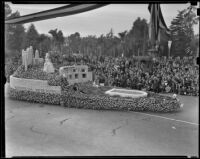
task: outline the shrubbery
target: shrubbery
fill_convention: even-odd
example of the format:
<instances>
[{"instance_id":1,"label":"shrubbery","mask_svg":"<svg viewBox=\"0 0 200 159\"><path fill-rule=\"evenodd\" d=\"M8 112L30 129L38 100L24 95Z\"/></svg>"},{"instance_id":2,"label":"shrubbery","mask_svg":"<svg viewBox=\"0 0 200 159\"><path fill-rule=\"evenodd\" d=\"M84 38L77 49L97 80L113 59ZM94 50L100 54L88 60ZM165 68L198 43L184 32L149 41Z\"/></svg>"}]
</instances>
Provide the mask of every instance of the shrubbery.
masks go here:
<instances>
[{"instance_id":1,"label":"shrubbery","mask_svg":"<svg viewBox=\"0 0 200 159\"><path fill-rule=\"evenodd\" d=\"M88 109L96 109L117 110L140 111L163 112L171 112L176 111L180 109L180 103L176 100L170 97L162 96L151 92L147 92L149 93L149 97L144 97L132 99L133 98L127 98L107 96L106 95L102 96L101 96L90 94L80 92L81 88L80 90L74 90L74 85L66 87L63 91L62 89L62 94L41 93L37 92L25 91L17 90L10 88L9 95L12 99L13 98L20 100L25 100L31 102L43 103L50 104L58 104L62 103L67 107L83 108ZM80 84L78 87L80 88Z\"/></svg>"},{"instance_id":2,"label":"shrubbery","mask_svg":"<svg viewBox=\"0 0 200 159\"><path fill-rule=\"evenodd\" d=\"M66 77L62 77L61 80L61 90L66 90L67 89L69 84L67 78Z\"/></svg>"},{"instance_id":3,"label":"shrubbery","mask_svg":"<svg viewBox=\"0 0 200 159\"><path fill-rule=\"evenodd\" d=\"M48 104L52 104L59 105L61 100L61 96L60 94L46 93L37 92L21 90L17 90L12 88L9 88L9 97L12 98L19 100L22 100L32 102Z\"/></svg>"},{"instance_id":4,"label":"shrubbery","mask_svg":"<svg viewBox=\"0 0 200 159\"><path fill-rule=\"evenodd\" d=\"M45 72L44 73L41 66L28 66L27 72L26 70L25 72L25 67L22 65L20 65L14 73L13 76L19 78L31 79L44 80L48 80L48 84L52 86L61 86L61 78L62 78L59 74L58 72L53 73L49 74Z\"/></svg>"},{"instance_id":5,"label":"shrubbery","mask_svg":"<svg viewBox=\"0 0 200 159\"><path fill-rule=\"evenodd\" d=\"M43 72L42 68L37 66L30 66L32 65L28 66L27 72L26 70L25 72L25 67L22 65L19 67L18 68L13 75L15 77L21 78L32 79L44 80L48 80L48 74L45 72Z\"/></svg>"},{"instance_id":6,"label":"shrubbery","mask_svg":"<svg viewBox=\"0 0 200 159\"><path fill-rule=\"evenodd\" d=\"M10 82L10 75L12 75L17 69L20 65L21 62L20 57L16 56L15 57L8 59L5 64L5 75L7 82Z\"/></svg>"},{"instance_id":7,"label":"shrubbery","mask_svg":"<svg viewBox=\"0 0 200 159\"><path fill-rule=\"evenodd\" d=\"M68 86L68 82L66 78L61 76L58 72L53 73L49 74L45 72L44 73L41 66L28 66L27 72L26 70L25 72L25 67L22 65L20 65L14 73L13 76L19 78L32 79L43 80L47 80L49 85L52 86L62 86L62 88L66 88L64 87Z\"/></svg>"},{"instance_id":8,"label":"shrubbery","mask_svg":"<svg viewBox=\"0 0 200 159\"><path fill-rule=\"evenodd\" d=\"M58 64L62 64L63 60L63 57L61 53L60 52L52 51L53 52L49 52L52 63L60 65Z\"/></svg>"},{"instance_id":9,"label":"shrubbery","mask_svg":"<svg viewBox=\"0 0 200 159\"><path fill-rule=\"evenodd\" d=\"M62 78L62 76L53 74L52 74L50 76L49 74L48 80L48 84L51 86L61 86Z\"/></svg>"},{"instance_id":10,"label":"shrubbery","mask_svg":"<svg viewBox=\"0 0 200 159\"><path fill-rule=\"evenodd\" d=\"M5 75L7 82L10 82L10 75L11 75L15 72L18 67L18 65L15 65L11 63L7 64L5 66Z\"/></svg>"},{"instance_id":11,"label":"shrubbery","mask_svg":"<svg viewBox=\"0 0 200 159\"><path fill-rule=\"evenodd\" d=\"M102 95L100 96L96 94L88 94L81 91L82 90L81 86L85 87L85 85L78 84L79 89L76 92L73 88L73 86L68 87L68 89L63 91L62 96L62 100L65 106L70 107L82 108L97 109L104 109L119 110L140 111L162 112L171 112L176 111L180 109L180 104L177 100L172 98L173 97L168 97L160 95L150 92L148 92L148 97L143 97L132 99L134 98L125 98L117 96L118 97L114 97L107 95Z\"/></svg>"}]
</instances>

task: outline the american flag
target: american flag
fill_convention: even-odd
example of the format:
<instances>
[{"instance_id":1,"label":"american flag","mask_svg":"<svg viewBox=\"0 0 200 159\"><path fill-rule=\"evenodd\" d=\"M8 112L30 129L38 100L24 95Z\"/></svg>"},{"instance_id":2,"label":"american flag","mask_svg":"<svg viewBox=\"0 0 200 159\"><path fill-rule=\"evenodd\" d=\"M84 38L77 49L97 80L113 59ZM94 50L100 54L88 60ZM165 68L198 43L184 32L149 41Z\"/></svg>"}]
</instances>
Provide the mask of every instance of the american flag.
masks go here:
<instances>
[{"instance_id":1,"label":"american flag","mask_svg":"<svg viewBox=\"0 0 200 159\"><path fill-rule=\"evenodd\" d=\"M153 44L154 43L157 41L160 41L160 34L161 29L165 30L165 33L168 35L170 35L170 31L167 27L165 22L161 11L160 4L149 4L148 9L151 15L150 17L149 32L149 37Z\"/></svg>"}]
</instances>

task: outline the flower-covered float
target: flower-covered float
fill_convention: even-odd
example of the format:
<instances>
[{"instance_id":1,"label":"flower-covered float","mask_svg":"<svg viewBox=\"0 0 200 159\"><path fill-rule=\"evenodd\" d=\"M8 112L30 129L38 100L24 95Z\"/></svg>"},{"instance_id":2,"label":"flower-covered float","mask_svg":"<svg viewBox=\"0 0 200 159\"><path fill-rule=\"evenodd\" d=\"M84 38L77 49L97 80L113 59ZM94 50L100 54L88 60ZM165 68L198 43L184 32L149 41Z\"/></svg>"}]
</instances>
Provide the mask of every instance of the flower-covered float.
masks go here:
<instances>
[{"instance_id":1,"label":"flower-covered float","mask_svg":"<svg viewBox=\"0 0 200 159\"><path fill-rule=\"evenodd\" d=\"M135 91L128 89L114 88L112 87L95 85L92 81L92 76L91 72L88 72L88 67L79 65L69 66L64 66L54 70L48 54L47 54L44 65L41 59L37 65L30 63L27 67L27 61L22 64L15 72L14 74L10 76L10 80L9 97L19 100L23 100L31 102L60 105L67 107L94 109L118 110L139 111L164 112L171 112L180 110L181 104L179 100L175 97L164 96L156 93L151 92Z\"/></svg>"}]
</instances>

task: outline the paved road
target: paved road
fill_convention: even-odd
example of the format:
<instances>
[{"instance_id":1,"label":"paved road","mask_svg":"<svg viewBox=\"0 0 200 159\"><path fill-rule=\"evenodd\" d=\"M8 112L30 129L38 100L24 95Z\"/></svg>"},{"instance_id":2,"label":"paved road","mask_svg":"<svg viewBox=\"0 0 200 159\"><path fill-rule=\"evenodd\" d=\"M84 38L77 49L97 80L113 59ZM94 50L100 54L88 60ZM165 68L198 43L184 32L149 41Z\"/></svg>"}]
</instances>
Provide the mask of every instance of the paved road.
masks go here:
<instances>
[{"instance_id":1,"label":"paved road","mask_svg":"<svg viewBox=\"0 0 200 159\"><path fill-rule=\"evenodd\" d=\"M108 156L129 155L133 156L138 155L177 155L198 156L198 142L199 138L198 133L199 129L198 120L198 116L199 112L198 107L198 97L179 97L185 104L182 112L169 114L147 113L148 114L133 112L107 111L99 110L90 110L67 108L51 105L35 104L19 101L9 99L6 94L5 100L6 144L6 156L11 156L75 156L79 155L84 156L92 155L99 156L107 155Z\"/></svg>"}]
</instances>

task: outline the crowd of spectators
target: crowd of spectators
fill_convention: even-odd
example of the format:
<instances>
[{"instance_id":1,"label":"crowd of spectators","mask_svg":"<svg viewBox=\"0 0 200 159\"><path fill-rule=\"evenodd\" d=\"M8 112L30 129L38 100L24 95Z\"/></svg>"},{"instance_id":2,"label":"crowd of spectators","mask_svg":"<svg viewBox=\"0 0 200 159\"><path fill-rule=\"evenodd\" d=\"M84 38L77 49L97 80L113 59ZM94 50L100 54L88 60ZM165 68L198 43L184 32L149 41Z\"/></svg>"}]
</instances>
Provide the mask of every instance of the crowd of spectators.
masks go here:
<instances>
[{"instance_id":1,"label":"crowd of spectators","mask_svg":"<svg viewBox=\"0 0 200 159\"><path fill-rule=\"evenodd\" d=\"M130 58L129 59L124 57L118 58L106 57L94 58L85 56L80 58L71 58L68 64L87 64L94 75L94 79L96 83L102 83L106 86L112 86L135 89L151 91L159 93L174 93L183 95L187 95L198 96L199 94L199 66L194 64L194 59L190 57L179 58L179 57L167 59L165 57L159 58L155 60L143 62Z\"/></svg>"}]
</instances>

